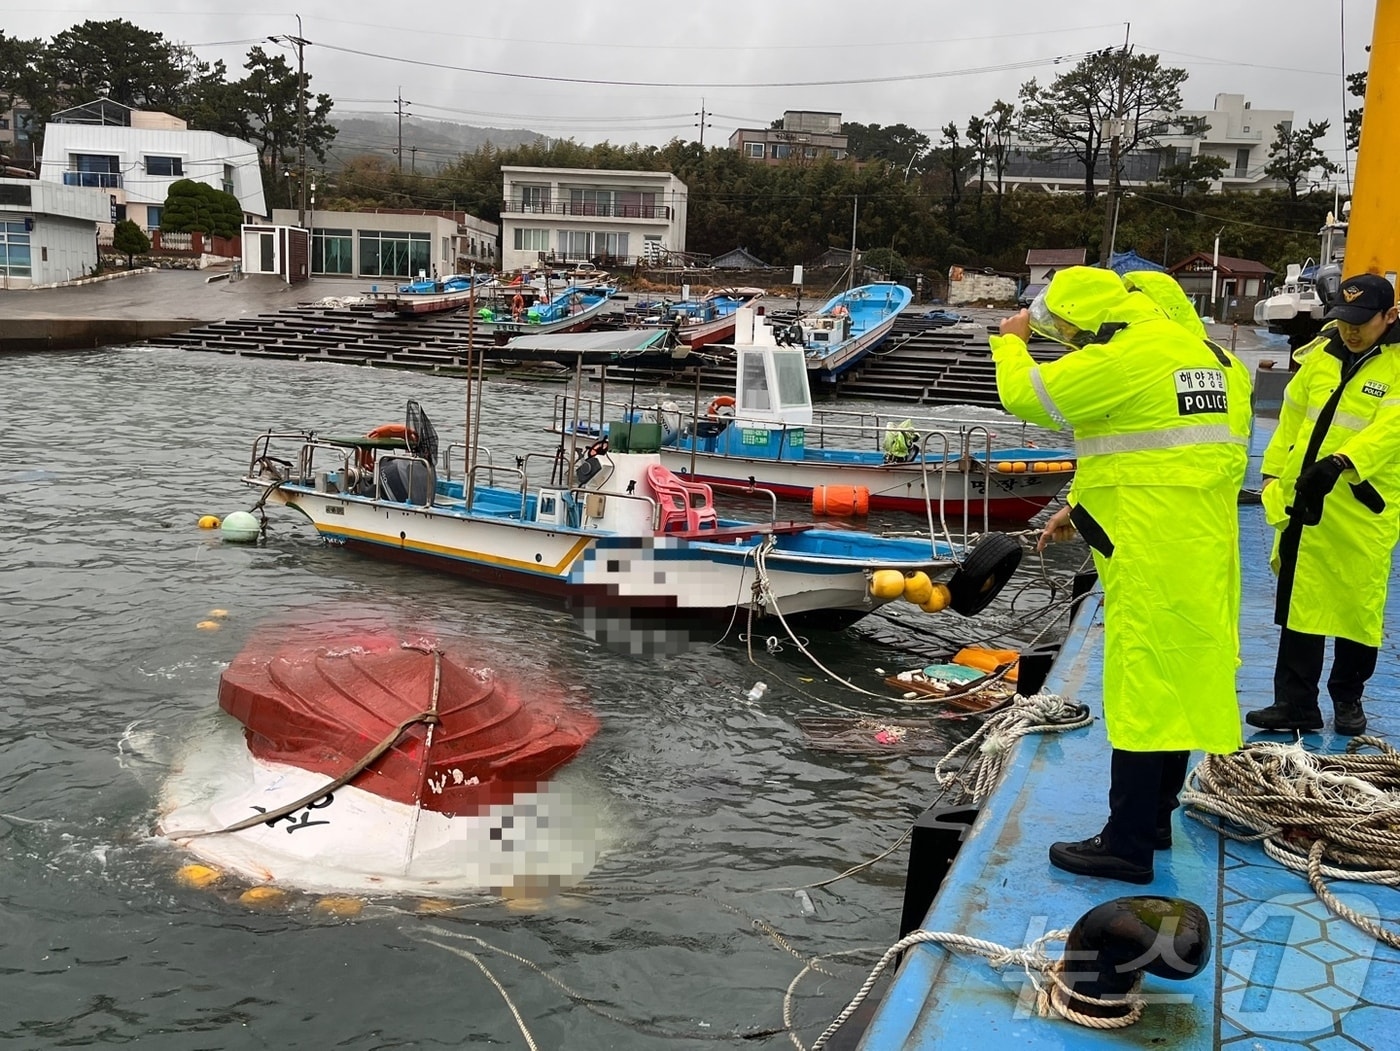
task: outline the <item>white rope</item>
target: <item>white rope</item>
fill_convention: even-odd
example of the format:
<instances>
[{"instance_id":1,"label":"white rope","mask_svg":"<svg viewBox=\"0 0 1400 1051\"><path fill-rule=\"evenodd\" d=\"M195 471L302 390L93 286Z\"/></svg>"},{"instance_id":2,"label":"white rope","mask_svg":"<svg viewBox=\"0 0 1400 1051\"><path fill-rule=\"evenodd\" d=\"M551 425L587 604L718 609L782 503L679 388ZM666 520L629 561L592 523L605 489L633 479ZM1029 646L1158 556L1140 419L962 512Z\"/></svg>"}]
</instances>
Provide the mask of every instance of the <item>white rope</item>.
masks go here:
<instances>
[{"instance_id":1,"label":"white rope","mask_svg":"<svg viewBox=\"0 0 1400 1051\"><path fill-rule=\"evenodd\" d=\"M1146 1002L1137 994L1137 983L1123 998L1097 999L1074 991L1060 976L1061 963L1046 956L1045 947L1051 941L1064 941L1069 935L1068 928L1048 932L1025 947L1017 949L958 933L918 930L901 939L885 951L853 998L811 1046L810 1051L820 1051L867 997L883 971L898 954L917 944L931 943L985 958L997 970L1014 965L1022 967L1037 993L1037 1014L1042 1017L1057 1015L1077 1024L1096 1029L1117 1029L1133 1025L1141 1016ZM810 970L821 969L817 966L822 957L814 957L789 986L785 996L783 1016L791 1041L799 1051L809 1051L793 1031L791 1002L800 979ZM1076 1005L1110 1008L1125 1013L1102 1016L1083 1013ZM857 950L831 956L848 955Z\"/></svg>"},{"instance_id":2,"label":"white rope","mask_svg":"<svg viewBox=\"0 0 1400 1051\"><path fill-rule=\"evenodd\" d=\"M997 786L1012 745L1020 738L1033 733L1063 732L1089 725L1094 720L1086 706L1069 702L1057 694L1038 693L1029 697L1016 695L1009 706L997 712L985 721L974 734L958 744L941 759L935 768L935 776L940 786L946 788L958 783L974 802L983 799ZM959 770L949 769L955 760L963 760Z\"/></svg>"},{"instance_id":3,"label":"white rope","mask_svg":"<svg viewBox=\"0 0 1400 1051\"><path fill-rule=\"evenodd\" d=\"M1216 828L1224 836L1239 841L1261 841L1266 854L1291 870L1306 874L1310 887L1333 912L1382 942L1400 949L1400 935L1346 906L1325 886L1324 877L1400 887L1400 753L1378 737L1357 736L1349 742L1346 754L1319 754L1306 751L1301 744L1253 743L1229 755L1208 755L1191 771L1182 800L1192 817ZM1210 814L1251 831L1243 834L1201 815ZM1357 754L1369 746L1381 754Z\"/></svg>"}]
</instances>

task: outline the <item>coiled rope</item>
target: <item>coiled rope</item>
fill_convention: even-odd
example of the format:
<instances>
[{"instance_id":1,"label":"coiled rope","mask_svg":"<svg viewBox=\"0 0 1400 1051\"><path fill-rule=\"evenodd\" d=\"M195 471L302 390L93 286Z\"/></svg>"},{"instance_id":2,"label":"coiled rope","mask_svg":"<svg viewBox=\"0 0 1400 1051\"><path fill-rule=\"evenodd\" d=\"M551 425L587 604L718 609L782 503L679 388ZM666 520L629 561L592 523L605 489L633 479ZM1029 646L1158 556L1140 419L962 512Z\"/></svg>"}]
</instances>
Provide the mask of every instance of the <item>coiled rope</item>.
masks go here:
<instances>
[{"instance_id":1,"label":"coiled rope","mask_svg":"<svg viewBox=\"0 0 1400 1051\"><path fill-rule=\"evenodd\" d=\"M1306 874L1309 885L1331 911L1387 945L1400 949L1400 936L1343 904L1325 885L1325 877L1400 887L1400 752L1378 737L1352 737L1345 754L1310 753L1299 744L1253 743L1229 755L1207 755L1188 775L1187 789L1180 797L1189 814L1234 841L1261 841L1266 854L1289 869ZM1244 835L1226 826L1226 821L1252 831ZM1364 748L1375 748L1380 754L1357 754ZM1212 822L1202 814L1210 814L1224 820Z\"/></svg>"},{"instance_id":2,"label":"coiled rope","mask_svg":"<svg viewBox=\"0 0 1400 1051\"><path fill-rule=\"evenodd\" d=\"M1017 694L1010 704L987 719L974 734L958 744L941 759L935 768L935 777L940 786L946 788L959 784L972 801L978 801L990 794L1000 780L1012 744L1020 738L1033 733L1062 732L1090 725L1093 718L1087 706L1069 702L1057 694L1038 693L1029 697ZM961 768L955 770L951 768L955 760L962 760Z\"/></svg>"},{"instance_id":3,"label":"coiled rope","mask_svg":"<svg viewBox=\"0 0 1400 1051\"><path fill-rule=\"evenodd\" d=\"M917 944L931 943L985 958L994 969L1016 965L1022 967L1036 991L1036 1011L1040 1017L1059 1016L1084 1027L1104 1030L1125 1028L1140 1020L1146 1002L1138 995L1141 973L1130 991L1121 998L1099 999L1075 991L1062 977L1063 962L1049 959L1045 951L1047 943L1065 940L1069 934L1068 928L1048 932L1023 948L1015 949L959 933L918 930L904 937L886 950L854 997L811 1046L810 1051L820 1051L867 997L885 968L902 951ZM790 984L784 1000L784 1021L789 1027L789 1038L800 1051L808 1051L793 1032L791 1020L791 1001L797 985L808 970L821 970L817 965L823 957L814 957ZM1125 1013L1103 1016L1085 1013L1080 1008L1085 1006L1127 1009Z\"/></svg>"}]
</instances>

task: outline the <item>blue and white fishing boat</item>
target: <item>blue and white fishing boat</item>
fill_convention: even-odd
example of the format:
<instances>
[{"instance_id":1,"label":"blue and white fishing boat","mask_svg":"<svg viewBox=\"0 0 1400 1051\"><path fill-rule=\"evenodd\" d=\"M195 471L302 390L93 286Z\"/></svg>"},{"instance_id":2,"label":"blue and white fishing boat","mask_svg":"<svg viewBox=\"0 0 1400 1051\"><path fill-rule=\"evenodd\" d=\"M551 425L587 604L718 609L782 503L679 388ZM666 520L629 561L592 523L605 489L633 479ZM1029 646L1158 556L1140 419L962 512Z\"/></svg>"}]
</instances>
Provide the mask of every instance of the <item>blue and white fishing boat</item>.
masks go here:
<instances>
[{"instance_id":1,"label":"blue and white fishing boat","mask_svg":"<svg viewBox=\"0 0 1400 1051\"><path fill-rule=\"evenodd\" d=\"M453 275L443 279L421 278L388 291L372 289L368 296L376 316L390 316L427 314L459 309L470 304L474 295L480 296L482 289L492 284L493 278L489 271L479 274Z\"/></svg>"},{"instance_id":2,"label":"blue and white fishing boat","mask_svg":"<svg viewBox=\"0 0 1400 1051\"><path fill-rule=\"evenodd\" d=\"M805 315L776 335L780 344L802 347L808 371L826 382L833 382L879 345L889 335L898 314L912 302L912 290L893 282L878 282L849 289L833 297L814 313Z\"/></svg>"},{"instance_id":3,"label":"blue and white fishing boat","mask_svg":"<svg viewBox=\"0 0 1400 1051\"><path fill-rule=\"evenodd\" d=\"M722 343L732 338L735 331L736 311L762 295L763 290L758 288L727 288L713 291L699 298L684 298L678 302L662 301L648 305L641 320L644 325L673 328L680 342L693 349L716 343Z\"/></svg>"},{"instance_id":4,"label":"blue and white fishing boat","mask_svg":"<svg viewBox=\"0 0 1400 1051\"><path fill-rule=\"evenodd\" d=\"M893 585L904 574L915 574L917 602L930 582L946 582L952 608L968 614L984 607L1019 563L1020 547L1014 540L994 533L1002 545L980 543L967 561L965 548L936 538L891 538L776 519L754 521L720 516L714 486L678 477L660 461L658 423L654 443L644 442L635 424L628 444L567 434L557 457L526 457L507 468L467 455L465 476L454 477L438 456L437 433L417 402L409 401L406 420L342 438L307 431L267 432L255 439L242 481L259 493L258 505L282 504L301 512L328 541L373 556L419 565L516 589L557 595L586 610L732 616L739 610L785 616L819 614L823 627L850 623L901 594ZM579 335L588 345L573 354L579 379L586 364L674 360L677 351L655 349L666 333L632 331ZM531 352L529 337L512 342L510 354L522 358ZM546 349L540 355L559 361L561 351ZM748 494L773 495L747 486Z\"/></svg>"}]
</instances>

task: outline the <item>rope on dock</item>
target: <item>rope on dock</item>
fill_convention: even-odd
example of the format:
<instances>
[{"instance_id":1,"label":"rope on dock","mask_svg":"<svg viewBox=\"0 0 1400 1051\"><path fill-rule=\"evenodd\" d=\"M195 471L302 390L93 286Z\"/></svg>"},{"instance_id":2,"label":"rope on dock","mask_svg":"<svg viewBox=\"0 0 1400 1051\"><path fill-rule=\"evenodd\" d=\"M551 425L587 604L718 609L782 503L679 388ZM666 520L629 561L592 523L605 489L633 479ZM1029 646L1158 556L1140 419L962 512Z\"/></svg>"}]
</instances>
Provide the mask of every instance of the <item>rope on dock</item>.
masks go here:
<instances>
[{"instance_id":1,"label":"rope on dock","mask_svg":"<svg viewBox=\"0 0 1400 1051\"><path fill-rule=\"evenodd\" d=\"M985 958L997 970L1013 965L1022 967L1037 993L1036 1010L1040 1017L1059 1016L1084 1027L1104 1030L1125 1028L1140 1020L1146 1002L1138 994L1141 978L1123 998L1099 999L1074 991L1061 976L1063 961L1050 959L1044 950L1047 943L1067 940L1069 929L1051 930L1024 948L1015 949L959 933L919 930L911 933L887 949L850 1002L810 1047L810 1051L820 1051L867 997L884 969L899 953L916 944L931 943ZM814 957L789 985L784 1002L784 1021L789 1027L789 1038L799 1051L808 1051L793 1031L791 1023L791 1001L796 987L807 971L815 969L822 957ZM1082 1012L1079 1007L1101 1007L1120 1013L1126 1007L1125 1013L1103 1016Z\"/></svg>"},{"instance_id":2,"label":"rope on dock","mask_svg":"<svg viewBox=\"0 0 1400 1051\"><path fill-rule=\"evenodd\" d=\"M972 801L979 801L991 793L999 781L1012 744L1020 738L1033 733L1064 732L1089 725L1094 720L1086 705L1069 702L1057 694L1038 693L1028 697L1017 694L1008 707L998 711L986 720L973 735L956 745L935 767L935 776L940 786L947 788L959 783ZM961 768L953 770L950 765L956 760L963 760Z\"/></svg>"},{"instance_id":3,"label":"rope on dock","mask_svg":"<svg viewBox=\"0 0 1400 1051\"><path fill-rule=\"evenodd\" d=\"M1207 755L1190 773L1182 801L1190 816L1216 829L1225 837L1242 842L1261 841L1266 854L1289 869L1306 874L1309 885L1332 912L1391 947L1400 948L1400 936L1343 904L1326 886L1324 877L1400 887L1400 752L1378 737L1352 737L1345 754L1310 753L1300 744L1254 742L1229 755ZM1245 835L1227 826L1226 821L1251 831ZM1357 754L1364 748L1375 748L1380 754ZM1204 814L1215 815L1220 821L1211 822Z\"/></svg>"}]
</instances>

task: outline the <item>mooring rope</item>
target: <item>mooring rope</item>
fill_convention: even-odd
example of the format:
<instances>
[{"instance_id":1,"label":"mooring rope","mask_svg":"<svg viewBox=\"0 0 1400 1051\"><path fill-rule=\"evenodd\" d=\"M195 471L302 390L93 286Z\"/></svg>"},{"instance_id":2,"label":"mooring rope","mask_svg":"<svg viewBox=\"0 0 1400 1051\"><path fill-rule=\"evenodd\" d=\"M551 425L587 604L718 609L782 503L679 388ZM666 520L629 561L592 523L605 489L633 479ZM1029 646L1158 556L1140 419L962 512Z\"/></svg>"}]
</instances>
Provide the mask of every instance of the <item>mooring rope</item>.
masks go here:
<instances>
[{"instance_id":1,"label":"mooring rope","mask_svg":"<svg viewBox=\"0 0 1400 1051\"><path fill-rule=\"evenodd\" d=\"M1310 753L1299 744L1254 742L1229 755L1208 755L1191 771L1182 800L1190 815L1236 841L1261 841L1266 853L1287 868L1305 874L1311 888L1331 911L1387 945L1400 949L1400 936L1342 903L1325 885L1325 877L1400 887L1400 752L1378 737L1358 736L1349 741L1345 755ZM1244 835L1225 825L1226 820L1252 832ZM1362 748L1375 748L1380 754L1358 754ZM1223 819L1212 823L1203 814Z\"/></svg>"},{"instance_id":2,"label":"mooring rope","mask_svg":"<svg viewBox=\"0 0 1400 1051\"><path fill-rule=\"evenodd\" d=\"M961 783L964 792L975 802L989 795L999 781L1012 744L1021 737L1034 733L1062 732L1087 726L1093 718L1087 706L1069 702L1057 694L1038 693L1029 697L1016 694L1010 705L988 718L975 733L957 745L942 758L935 768L936 781L944 788ZM963 765L957 770L945 769L956 759L963 759Z\"/></svg>"},{"instance_id":3,"label":"mooring rope","mask_svg":"<svg viewBox=\"0 0 1400 1051\"><path fill-rule=\"evenodd\" d=\"M985 958L995 970L1014 965L1022 967L1037 992L1037 1014L1042 1017L1056 1015L1081 1026L1104 1030L1125 1028L1140 1020L1146 1002L1138 995L1141 974L1130 991L1121 998L1099 999L1075 991L1062 977L1062 961L1052 960L1045 954L1045 946L1051 941L1064 941L1069 935L1067 928L1048 932L1025 947L1017 949L954 932L918 930L901 939L885 951L853 998L808 1049L801 1042L790 1025L791 999L801 978L824 957L814 957L790 984L784 1000L784 1021L789 1024L789 1038L799 1051L819 1051L854 1013L872 990L882 972L899 953L916 944L931 943ZM1084 1013L1083 1006L1108 1008L1126 1013L1103 1016Z\"/></svg>"}]
</instances>

